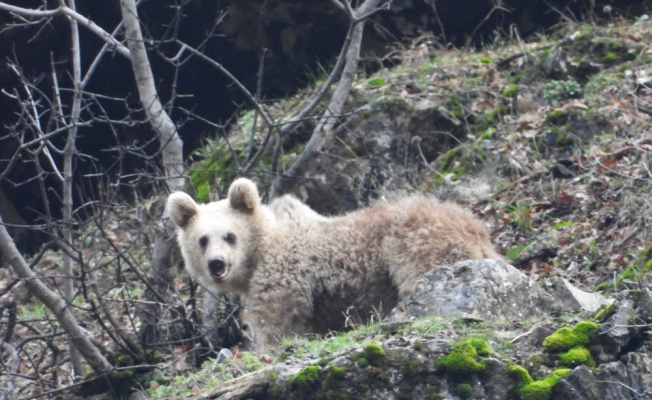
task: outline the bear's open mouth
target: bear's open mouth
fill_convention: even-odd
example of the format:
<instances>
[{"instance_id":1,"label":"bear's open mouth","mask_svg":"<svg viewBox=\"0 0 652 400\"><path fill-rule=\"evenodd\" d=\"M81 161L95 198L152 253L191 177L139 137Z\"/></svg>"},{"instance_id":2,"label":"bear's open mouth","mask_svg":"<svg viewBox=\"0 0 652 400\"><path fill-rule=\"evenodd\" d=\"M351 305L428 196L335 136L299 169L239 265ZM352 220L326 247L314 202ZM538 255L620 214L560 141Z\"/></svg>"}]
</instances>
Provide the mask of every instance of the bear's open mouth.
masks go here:
<instances>
[{"instance_id":1,"label":"bear's open mouth","mask_svg":"<svg viewBox=\"0 0 652 400\"><path fill-rule=\"evenodd\" d=\"M224 268L220 271L211 271L210 274L211 278L218 281L223 280L225 279L228 274L228 270L225 268Z\"/></svg>"},{"instance_id":2,"label":"bear's open mouth","mask_svg":"<svg viewBox=\"0 0 652 400\"><path fill-rule=\"evenodd\" d=\"M228 273L228 268L224 265L222 265L218 267L209 266L209 274L212 279L218 281L223 280L227 277Z\"/></svg>"}]
</instances>

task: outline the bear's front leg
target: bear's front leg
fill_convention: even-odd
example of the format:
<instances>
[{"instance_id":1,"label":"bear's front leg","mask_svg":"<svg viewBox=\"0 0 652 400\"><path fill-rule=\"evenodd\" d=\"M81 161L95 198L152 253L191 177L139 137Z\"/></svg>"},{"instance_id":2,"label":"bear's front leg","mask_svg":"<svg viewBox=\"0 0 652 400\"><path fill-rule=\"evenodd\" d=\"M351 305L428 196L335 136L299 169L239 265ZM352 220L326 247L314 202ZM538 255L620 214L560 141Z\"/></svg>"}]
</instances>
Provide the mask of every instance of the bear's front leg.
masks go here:
<instances>
[{"instance_id":1,"label":"bear's front leg","mask_svg":"<svg viewBox=\"0 0 652 400\"><path fill-rule=\"evenodd\" d=\"M296 291L278 289L264 292L248 297L245 305L249 314L252 335L256 350L260 352L280 343L283 338L295 334L300 334L306 332L306 325L312 306L309 300Z\"/></svg>"}]
</instances>

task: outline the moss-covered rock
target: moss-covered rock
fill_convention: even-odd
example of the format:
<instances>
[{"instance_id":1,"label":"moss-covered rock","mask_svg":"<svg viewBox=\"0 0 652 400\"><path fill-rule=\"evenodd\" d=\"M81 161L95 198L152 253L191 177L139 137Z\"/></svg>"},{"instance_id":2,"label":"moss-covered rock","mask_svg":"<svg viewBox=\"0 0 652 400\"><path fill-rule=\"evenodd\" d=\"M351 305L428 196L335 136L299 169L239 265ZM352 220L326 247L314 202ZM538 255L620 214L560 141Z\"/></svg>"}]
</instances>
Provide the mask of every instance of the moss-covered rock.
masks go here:
<instances>
[{"instance_id":1,"label":"moss-covered rock","mask_svg":"<svg viewBox=\"0 0 652 400\"><path fill-rule=\"evenodd\" d=\"M559 355L559 364L563 366L572 367L583 364L591 367L595 366L595 362L592 357L588 349L584 347L579 346L571 349L566 352Z\"/></svg>"},{"instance_id":2,"label":"moss-covered rock","mask_svg":"<svg viewBox=\"0 0 652 400\"><path fill-rule=\"evenodd\" d=\"M510 365L507 369L507 371L511 377L515 379L517 387L521 388L533 382L533 380L530 375L528 371L523 367L518 365Z\"/></svg>"},{"instance_id":3,"label":"moss-covered rock","mask_svg":"<svg viewBox=\"0 0 652 400\"><path fill-rule=\"evenodd\" d=\"M332 389L339 386L339 385L345 378L346 374L344 368L333 365L329 365L329 370L326 376L325 385L327 389Z\"/></svg>"},{"instance_id":4,"label":"moss-covered rock","mask_svg":"<svg viewBox=\"0 0 652 400\"><path fill-rule=\"evenodd\" d=\"M561 379L570 374L571 370L566 368L560 368L555 370L548 376L543 379L535 381L524 367L517 365L510 365L507 369L508 374L516 381L515 391L512 394L522 400L546 400L550 398L552 389L557 383Z\"/></svg>"},{"instance_id":5,"label":"moss-covered rock","mask_svg":"<svg viewBox=\"0 0 652 400\"><path fill-rule=\"evenodd\" d=\"M461 383L457 385L455 389L455 393L462 399L467 399L471 398L473 389L471 384L466 383Z\"/></svg>"},{"instance_id":6,"label":"moss-covered rock","mask_svg":"<svg viewBox=\"0 0 652 400\"><path fill-rule=\"evenodd\" d=\"M364 357L370 365L374 366L378 366L382 360L385 355L385 353L382 347L376 343L371 343L366 345L363 349L363 353Z\"/></svg>"},{"instance_id":7,"label":"moss-covered rock","mask_svg":"<svg viewBox=\"0 0 652 400\"><path fill-rule=\"evenodd\" d=\"M468 340L455 345L450 353L435 363L436 366L454 375L468 375L485 371L486 367L484 360L478 360L479 355L478 346L484 354L485 347L476 341Z\"/></svg>"},{"instance_id":8,"label":"moss-covered rock","mask_svg":"<svg viewBox=\"0 0 652 400\"><path fill-rule=\"evenodd\" d=\"M535 381L519 389L518 394L522 400L545 400L549 399L551 393L552 387L548 382L542 380L538 381Z\"/></svg>"},{"instance_id":9,"label":"moss-covered rock","mask_svg":"<svg viewBox=\"0 0 652 400\"><path fill-rule=\"evenodd\" d=\"M318 380L319 376L319 367L310 365L305 367L296 374L292 379L292 383L301 389L305 390L314 384Z\"/></svg>"},{"instance_id":10,"label":"moss-covered rock","mask_svg":"<svg viewBox=\"0 0 652 400\"><path fill-rule=\"evenodd\" d=\"M613 314L614 310L614 303L610 303L612 304L608 304L599 310L593 318L596 321L600 322L604 322L607 318Z\"/></svg>"},{"instance_id":11,"label":"moss-covered rock","mask_svg":"<svg viewBox=\"0 0 652 400\"><path fill-rule=\"evenodd\" d=\"M572 348L585 345L589 343L592 334L598 329L598 325L591 321L582 321L577 323L574 328L563 327L543 340L543 347L552 352L561 352L570 350Z\"/></svg>"}]
</instances>

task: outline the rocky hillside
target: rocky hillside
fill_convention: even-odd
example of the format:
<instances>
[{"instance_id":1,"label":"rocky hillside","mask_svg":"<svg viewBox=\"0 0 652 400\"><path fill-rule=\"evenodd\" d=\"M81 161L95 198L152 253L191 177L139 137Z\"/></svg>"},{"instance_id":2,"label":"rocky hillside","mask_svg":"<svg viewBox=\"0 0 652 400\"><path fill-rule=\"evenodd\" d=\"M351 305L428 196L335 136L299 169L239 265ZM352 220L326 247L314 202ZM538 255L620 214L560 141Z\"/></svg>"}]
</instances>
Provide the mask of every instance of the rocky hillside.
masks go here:
<instances>
[{"instance_id":1,"label":"rocky hillside","mask_svg":"<svg viewBox=\"0 0 652 400\"><path fill-rule=\"evenodd\" d=\"M652 21L646 15L633 21L617 20L607 23L565 24L549 35L526 41L510 37L479 50L442 49L432 38L422 37L407 48L397 49L400 65L358 78L336 139L314 162L307 177L296 184L294 192L321 213L338 213L406 192L426 192L467 206L491 225L494 242L515 268L487 263L440 268L421 285L419 291L387 320L374 315L372 324L325 338L288 340L279 354L260 356L234 350L222 351L218 361L206 363L199 373L153 380L148 395L158 398L470 399L607 399L652 398L652 351L649 343L652 320L652 164ZM192 175L199 196L209 197L212 188L223 188L234 177L225 143L217 142L199 154ZM245 113L229 136L231 147L243 152L253 127L253 113ZM289 166L313 129L315 121L305 121L280 159ZM288 114L312 92L308 90L271 106L278 119ZM262 186L270 182L264 161L254 174ZM499 292L505 282L513 282L513 292ZM264 135L254 130L254 141ZM212 168L209 181L205 172Z\"/></svg>"},{"instance_id":2,"label":"rocky hillside","mask_svg":"<svg viewBox=\"0 0 652 400\"><path fill-rule=\"evenodd\" d=\"M652 354L650 328L652 321L652 74L652 21L645 15L634 20L616 20L587 23L566 22L545 35L529 38L505 37L478 49L450 49L425 35L388 56L395 67L359 73L334 139L293 186L292 192L322 214L337 214L412 192L429 193L469 208L490 226L493 240L507 262L483 261L438 267L420 282L417 293L393 311L371 315L368 325L351 316L350 331L325 337L290 337L276 353L256 354L241 350L241 332L232 303L226 305L227 322L218 326L213 358L196 367L207 344L197 332L200 310L198 290L181 270L176 278L169 309L161 309L161 320L171 321L160 349L138 348L141 323L137 310L142 306L154 227L162 211L160 199L144 200L135 205L98 207L96 216L78 230L79 256L93 269L76 271L82 278L74 305L84 327L117 367L122 381L108 390L103 377L82 385L75 398L94 398L228 399L609 399L652 398ZM58 386L75 385L66 371L65 338L59 332L55 319L3 268L0 273L3 292L18 299L18 323L10 328L22 351L0 379L23 397L59 394ZM221 194L237 174L237 160L260 145L265 135L253 111L242 113L226 139L221 137L195 153L189 175L197 198L206 201ZM264 190L272 180L270 164L278 161L281 172L302 152L316 122L307 118L284 144L276 161L265 155L250 175ZM292 118L299 106L306 103L324 77L316 75L312 85L293 96L266 105L277 121ZM48 284L58 288L60 253L43 251L34 262ZM113 314L109 328L100 315ZM0 319L11 321L1 306Z\"/></svg>"}]
</instances>

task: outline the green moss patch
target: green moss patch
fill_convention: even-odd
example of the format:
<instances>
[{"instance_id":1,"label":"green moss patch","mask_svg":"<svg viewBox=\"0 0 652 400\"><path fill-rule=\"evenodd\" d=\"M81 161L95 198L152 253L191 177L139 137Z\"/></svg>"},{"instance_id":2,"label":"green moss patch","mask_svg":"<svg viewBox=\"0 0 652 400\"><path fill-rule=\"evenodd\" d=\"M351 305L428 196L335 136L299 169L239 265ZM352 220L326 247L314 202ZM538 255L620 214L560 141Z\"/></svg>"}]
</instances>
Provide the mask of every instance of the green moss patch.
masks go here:
<instances>
[{"instance_id":1,"label":"green moss patch","mask_svg":"<svg viewBox=\"0 0 652 400\"><path fill-rule=\"evenodd\" d=\"M599 310L593 318L595 321L602 322L606 321L606 319L612 315L614 311L614 303L611 303Z\"/></svg>"},{"instance_id":2,"label":"green moss patch","mask_svg":"<svg viewBox=\"0 0 652 400\"><path fill-rule=\"evenodd\" d=\"M595 362L591 356L589 350L584 347L576 347L571 349L566 352L559 355L559 364L568 367L572 367L583 364L591 367L595 366Z\"/></svg>"},{"instance_id":3,"label":"green moss patch","mask_svg":"<svg viewBox=\"0 0 652 400\"><path fill-rule=\"evenodd\" d=\"M543 342L543 347L552 352L563 352L579 346L583 346L589 343L592 334L597 330L598 326L596 323L589 321L581 321L575 325L575 327L571 329L567 327L562 328L546 338Z\"/></svg>"},{"instance_id":4,"label":"green moss patch","mask_svg":"<svg viewBox=\"0 0 652 400\"><path fill-rule=\"evenodd\" d=\"M546 400L550 398L552 389L557 383L560 380L571 373L571 369L561 368L555 370L548 376L540 380L533 380L528 371L523 367L519 365L510 365L507 369L508 374L516 381L516 385L514 395L522 400Z\"/></svg>"},{"instance_id":5,"label":"green moss patch","mask_svg":"<svg viewBox=\"0 0 652 400\"><path fill-rule=\"evenodd\" d=\"M506 369L509 375L516 380L517 387L521 388L533 382L533 380L530 375L528 371L523 367L519 365L511 365Z\"/></svg>"},{"instance_id":6,"label":"green moss patch","mask_svg":"<svg viewBox=\"0 0 652 400\"><path fill-rule=\"evenodd\" d=\"M316 366L307 366L298 372L292 379L292 383L303 389L307 389L314 383L318 380L319 374L319 368Z\"/></svg>"},{"instance_id":7,"label":"green moss patch","mask_svg":"<svg viewBox=\"0 0 652 400\"><path fill-rule=\"evenodd\" d=\"M364 357L370 365L374 366L378 366L382 360L385 355L385 353L382 347L376 343L371 343L366 345L363 349L363 353ZM360 365L360 360L359 363Z\"/></svg>"},{"instance_id":8,"label":"green moss patch","mask_svg":"<svg viewBox=\"0 0 652 400\"><path fill-rule=\"evenodd\" d=\"M385 79L384 79L380 77L376 77L368 80L367 83L369 87L376 88L381 87L386 85Z\"/></svg>"},{"instance_id":9,"label":"green moss patch","mask_svg":"<svg viewBox=\"0 0 652 400\"><path fill-rule=\"evenodd\" d=\"M345 369L334 365L329 365L329 371L326 376L325 385L327 389L332 389L338 387L340 383L344 380L346 375L345 373Z\"/></svg>"},{"instance_id":10,"label":"green moss patch","mask_svg":"<svg viewBox=\"0 0 652 400\"><path fill-rule=\"evenodd\" d=\"M505 88L502 93L502 96L507 97L513 97L517 95L520 88L521 87L517 84L511 84Z\"/></svg>"},{"instance_id":11,"label":"green moss patch","mask_svg":"<svg viewBox=\"0 0 652 400\"><path fill-rule=\"evenodd\" d=\"M522 400L545 400L549 399L551 393L552 387L550 384L542 380L540 381L535 381L523 387L518 391L519 395Z\"/></svg>"},{"instance_id":12,"label":"green moss patch","mask_svg":"<svg viewBox=\"0 0 652 400\"><path fill-rule=\"evenodd\" d=\"M466 375L483 372L486 368L486 362L483 360L479 360L479 356L484 355L489 355L490 350L486 341L479 339L471 339L457 344L449 354L436 362L436 366L454 375Z\"/></svg>"},{"instance_id":13,"label":"green moss patch","mask_svg":"<svg viewBox=\"0 0 652 400\"><path fill-rule=\"evenodd\" d=\"M461 383L457 385L455 389L455 393L462 399L467 399L471 398L472 394L472 387L470 384L466 383Z\"/></svg>"}]
</instances>

